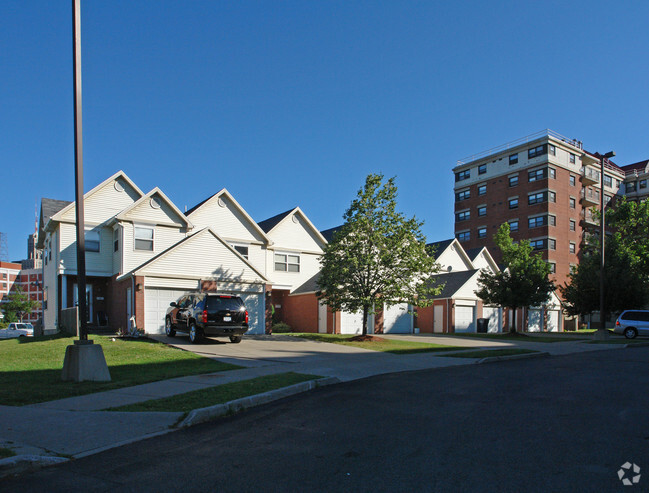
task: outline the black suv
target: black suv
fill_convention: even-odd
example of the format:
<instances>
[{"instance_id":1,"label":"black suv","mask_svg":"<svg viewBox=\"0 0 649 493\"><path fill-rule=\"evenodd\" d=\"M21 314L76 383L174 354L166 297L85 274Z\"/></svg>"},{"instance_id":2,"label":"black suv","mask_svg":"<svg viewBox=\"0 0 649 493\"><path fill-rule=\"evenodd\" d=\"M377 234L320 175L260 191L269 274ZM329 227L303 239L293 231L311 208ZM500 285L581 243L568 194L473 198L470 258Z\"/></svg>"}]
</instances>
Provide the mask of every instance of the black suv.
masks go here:
<instances>
[{"instance_id":1,"label":"black suv","mask_svg":"<svg viewBox=\"0 0 649 493\"><path fill-rule=\"evenodd\" d=\"M229 336L231 342L236 343L240 342L244 333L248 330L249 317L242 299L237 296L207 293L190 293L183 296L176 302L171 302L165 317L165 331L167 336L174 337L177 331L188 332L191 343L198 343L205 336Z\"/></svg>"}]
</instances>

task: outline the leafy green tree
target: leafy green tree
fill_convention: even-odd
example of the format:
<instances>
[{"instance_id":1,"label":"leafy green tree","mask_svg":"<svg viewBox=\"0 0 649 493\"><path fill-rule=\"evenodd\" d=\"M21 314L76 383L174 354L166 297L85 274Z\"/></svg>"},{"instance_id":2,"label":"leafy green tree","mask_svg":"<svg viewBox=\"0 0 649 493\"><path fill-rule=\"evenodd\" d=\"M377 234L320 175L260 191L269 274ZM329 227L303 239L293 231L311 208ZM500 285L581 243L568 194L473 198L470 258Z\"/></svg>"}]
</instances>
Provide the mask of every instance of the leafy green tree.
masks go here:
<instances>
[{"instance_id":1,"label":"leafy green tree","mask_svg":"<svg viewBox=\"0 0 649 493\"><path fill-rule=\"evenodd\" d=\"M396 211L397 188L392 177L383 184L383 175L371 173L343 216L345 221L331 242L327 244L320 260L321 272L318 281L318 297L335 311L363 312L362 334L367 335L367 319L376 303L384 303L389 306L399 303L406 303L427 306L433 302L428 298L442 290L434 285L429 278L439 270L435 259L427 254L425 245L426 240L421 231L422 223L415 218L407 219L403 214Z\"/></svg>"},{"instance_id":2,"label":"leafy green tree","mask_svg":"<svg viewBox=\"0 0 649 493\"><path fill-rule=\"evenodd\" d=\"M503 223L494 237L495 244L500 249L505 267L502 271L494 273L482 271L478 279L480 288L476 293L485 303L497 305L515 310L521 308L546 303L555 289L554 283L549 279L551 266L538 254L534 254L529 240L523 240L518 243L514 243L511 237L509 223ZM512 331L517 331L515 326Z\"/></svg>"},{"instance_id":3,"label":"leafy green tree","mask_svg":"<svg viewBox=\"0 0 649 493\"><path fill-rule=\"evenodd\" d=\"M21 320L27 314L40 307L40 303L35 300L31 300L28 295L24 293L20 286L16 286L14 290L7 297L8 301L3 306L7 321L11 322Z\"/></svg>"},{"instance_id":4,"label":"leafy green tree","mask_svg":"<svg viewBox=\"0 0 649 493\"><path fill-rule=\"evenodd\" d=\"M639 275L649 279L649 199L640 202L628 201L625 196L619 204L607 211L607 225L613 229L612 243L618 247L621 255L628 258L632 265L634 275ZM607 246L609 242L607 238Z\"/></svg>"}]
</instances>

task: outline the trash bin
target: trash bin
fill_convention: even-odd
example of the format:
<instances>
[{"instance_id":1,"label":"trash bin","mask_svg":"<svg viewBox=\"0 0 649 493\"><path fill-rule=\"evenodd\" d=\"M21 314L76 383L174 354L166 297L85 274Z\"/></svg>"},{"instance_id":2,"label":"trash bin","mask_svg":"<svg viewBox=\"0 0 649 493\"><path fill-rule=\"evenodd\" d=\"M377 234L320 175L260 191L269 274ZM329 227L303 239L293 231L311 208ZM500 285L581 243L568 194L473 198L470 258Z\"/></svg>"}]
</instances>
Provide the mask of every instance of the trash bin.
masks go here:
<instances>
[{"instance_id":1,"label":"trash bin","mask_svg":"<svg viewBox=\"0 0 649 493\"><path fill-rule=\"evenodd\" d=\"M487 318L481 318L477 319L477 333L487 333L488 331L488 327L489 319Z\"/></svg>"}]
</instances>

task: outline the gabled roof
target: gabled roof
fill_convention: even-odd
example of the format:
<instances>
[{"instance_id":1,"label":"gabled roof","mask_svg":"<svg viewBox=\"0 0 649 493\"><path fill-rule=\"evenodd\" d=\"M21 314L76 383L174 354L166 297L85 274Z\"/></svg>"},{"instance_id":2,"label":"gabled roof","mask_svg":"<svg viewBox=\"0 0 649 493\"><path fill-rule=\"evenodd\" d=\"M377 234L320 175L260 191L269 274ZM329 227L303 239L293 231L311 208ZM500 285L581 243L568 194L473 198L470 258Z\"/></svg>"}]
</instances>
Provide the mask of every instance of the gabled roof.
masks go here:
<instances>
[{"instance_id":1,"label":"gabled roof","mask_svg":"<svg viewBox=\"0 0 649 493\"><path fill-rule=\"evenodd\" d=\"M112 181L117 180L117 178L121 178L127 182L140 196L140 197L144 195L137 185L121 170L116 173L110 177L103 181L92 189L84 194L84 201L90 197L108 183ZM75 202L70 202L68 206L57 212L52 218L54 220L59 220L69 210L75 206Z\"/></svg>"},{"instance_id":2,"label":"gabled roof","mask_svg":"<svg viewBox=\"0 0 649 493\"><path fill-rule=\"evenodd\" d=\"M273 228L277 226L280 222L298 208L294 208L267 219L260 222L258 222L259 227L266 233L270 232Z\"/></svg>"},{"instance_id":3,"label":"gabled roof","mask_svg":"<svg viewBox=\"0 0 649 493\"><path fill-rule=\"evenodd\" d=\"M247 219L252 227L266 240L270 242L266 235L266 231L255 221L252 218L247 212L236 200L230 192L225 187L218 192L205 199L188 210L185 214L189 219L189 216L208 204L215 201L224 196L228 198L242 215Z\"/></svg>"},{"instance_id":4,"label":"gabled roof","mask_svg":"<svg viewBox=\"0 0 649 493\"><path fill-rule=\"evenodd\" d=\"M146 201L151 199L155 195L160 196L164 201L178 216L188 229L192 229L194 227L187 218L175 205L158 187L156 187L115 216L115 220L126 220L129 213Z\"/></svg>"},{"instance_id":5,"label":"gabled roof","mask_svg":"<svg viewBox=\"0 0 649 493\"><path fill-rule=\"evenodd\" d=\"M621 167L621 168L625 173L640 172L644 172L648 170L649 168L649 160L646 160L631 164Z\"/></svg>"},{"instance_id":6,"label":"gabled roof","mask_svg":"<svg viewBox=\"0 0 649 493\"><path fill-rule=\"evenodd\" d=\"M435 285L445 284L440 294L429 297L432 299L441 299L452 298L454 294L464 286L479 270L477 269L470 270L438 274L432 277L433 278Z\"/></svg>"},{"instance_id":7,"label":"gabled roof","mask_svg":"<svg viewBox=\"0 0 649 493\"><path fill-rule=\"evenodd\" d=\"M41 201L41 208L39 222L39 226L37 248L41 249L44 247L45 231L45 227L48 223L50 219L60 211L72 203L70 201L42 198Z\"/></svg>"},{"instance_id":8,"label":"gabled roof","mask_svg":"<svg viewBox=\"0 0 649 493\"><path fill-rule=\"evenodd\" d=\"M335 234L343 228L343 224L335 227L324 230L320 232L323 237L328 241L326 242L331 242L333 239Z\"/></svg>"},{"instance_id":9,"label":"gabled roof","mask_svg":"<svg viewBox=\"0 0 649 493\"><path fill-rule=\"evenodd\" d=\"M284 212L258 223L261 228L268 234L288 218L298 214L305 220L306 224L323 244L327 244L327 241L321 233L313 224L302 210L298 207L297 207L289 211Z\"/></svg>"},{"instance_id":10,"label":"gabled roof","mask_svg":"<svg viewBox=\"0 0 649 493\"><path fill-rule=\"evenodd\" d=\"M319 289L317 282L320 276L320 272L318 272L290 293L292 295L312 293L318 291Z\"/></svg>"},{"instance_id":11,"label":"gabled roof","mask_svg":"<svg viewBox=\"0 0 649 493\"><path fill-rule=\"evenodd\" d=\"M434 242L429 243L425 246L429 249L434 249L435 255L436 258L440 256L450 245L456 239L451 237L451 239Z\"/></svg>"}]
</instances>

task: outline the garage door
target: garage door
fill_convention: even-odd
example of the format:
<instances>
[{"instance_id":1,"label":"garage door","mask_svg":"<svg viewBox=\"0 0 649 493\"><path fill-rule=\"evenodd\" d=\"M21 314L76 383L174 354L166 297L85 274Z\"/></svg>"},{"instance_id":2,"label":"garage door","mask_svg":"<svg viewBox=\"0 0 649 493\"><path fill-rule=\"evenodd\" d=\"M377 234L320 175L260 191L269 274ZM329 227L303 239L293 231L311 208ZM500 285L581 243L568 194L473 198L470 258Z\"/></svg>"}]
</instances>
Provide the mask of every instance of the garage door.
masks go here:
<instances>
[{"instance_id":1,"label":"garage door","mask_svg":"<svg viewBox=\"0 0 649 493\"><path fill-rule=\"evenodd\" d=\"M549 310L548 313L548 323L547 330L551 332L558 332L559 330L559 310Z\"/></svg>"},{"instance_id":2,"label":"garage door","mask_svg":"<svg viewBox=\"0 0 649 493\"><path fill-rule=\"evenodd\" d=\"M250 334L265 334L265 313L264 298L262 294L254 293L234 293L241 297L249 314L249 330L245 333Z\"/></svg>"},{"instance_id":3,"label":"garage door","mask_svg":"<svg viewBox=\"0 0 649 493\"><path fill-rule=\"evenodd\" d=\"M540 332L542 327L542 309L529 309L528 314L528 326L527 330L530 332Z\"/></svg>"},{"instance_id":4,"label":"garage door","mask_svg":"<svg viewBox=\"0 0 649 493\"><path fill-rule=\"evenodd\" d=\"M494 307L483 307L483 318L487 318L489 320L488 325L488 330L487 328L488 333L496 333L500 332L499 321L499 309Z\"/></svg>"},{"instance_id":5,"label":"garage door","mask_svg":"<svg viewBox=\"0 0 649 493\"><path fill-rule=\"evenodd\" d=\"M383 329L384 333L391 333L395 334L412 333L413 331L412 316L408 309L409 305L404 303L384 308L384 325Z\"/></svg>"},{"instance_id":6,"label":"garage door","mask_svg":"<svg viewBox=\"0 0 649 493\"><path fill-rule=\"evenodd\" d=\"M179 297L188 292L188 290L183 290L159 288L146 288L145 293L145 333L157 334L164 333L164 322L166 311L171 301L176 301Z\"/></svg>"},{"instance_id":7,"label":"garage door","mask_svg":"<svg viewBox=\"0 0 649 493\"><path fill-rule=\"evenodd\" d=\"M343 334L362 334L362 323L363 315L362 311L353 313L349 312L341 312L340 333ZM368 333L373 333L373 327L372 316L368 315Z\"/></svg>"},{"instance_id":8,"label":"garage door","mask_svg":"<svg viewBox=\"0 0 649 493\"><path fill-rule=\"evenodd\" d=\"M476 331L474 319L474 313L475 307L471 306L455 306L455 332L474 332Z\"/></svg>"}]
</instances>

